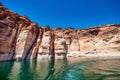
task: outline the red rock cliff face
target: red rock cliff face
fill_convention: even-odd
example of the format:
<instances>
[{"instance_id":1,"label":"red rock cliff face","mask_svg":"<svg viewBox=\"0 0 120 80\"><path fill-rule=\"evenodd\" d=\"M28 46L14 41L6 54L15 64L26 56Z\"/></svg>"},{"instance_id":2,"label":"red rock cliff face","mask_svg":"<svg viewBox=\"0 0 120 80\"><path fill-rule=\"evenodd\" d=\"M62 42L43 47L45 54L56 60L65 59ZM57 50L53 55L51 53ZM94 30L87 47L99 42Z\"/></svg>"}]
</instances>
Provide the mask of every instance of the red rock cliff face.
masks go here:
<instances>
[{"instance_id":1,"label":"red rock cliff face","mask_svg":"<svg viewBox=\"0 0 120 80\"><path fill-rule=\"evenodd\" d=\"M112 55L117 53L120 54L120 25L117 24L100 26L101 27L96 27L85 29L80 30L75 30L71 28L66 28L68 29L63 30L60 28L55 29L51 29L49 26L45 28L43 28L37 25L37 23L32 22L25 16L21 16L3 7L1 3L0 6L0 61L10 60L19 59L26 59L37 58L48 57L67 56L81 56L92 55L94 54L99 56L100 55L109 55L112 51Z\"/></svg>"}]
</instances>

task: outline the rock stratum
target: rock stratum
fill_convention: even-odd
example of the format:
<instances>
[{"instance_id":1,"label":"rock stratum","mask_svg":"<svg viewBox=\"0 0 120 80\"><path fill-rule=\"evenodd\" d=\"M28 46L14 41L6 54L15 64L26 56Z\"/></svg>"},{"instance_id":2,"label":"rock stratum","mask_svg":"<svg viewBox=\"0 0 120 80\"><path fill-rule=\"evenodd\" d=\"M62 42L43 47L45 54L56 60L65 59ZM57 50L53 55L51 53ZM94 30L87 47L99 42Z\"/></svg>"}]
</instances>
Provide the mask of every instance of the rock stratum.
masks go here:
<instances>
[{"instance_id":1,"label":"rock stratum","mask_svg":"<svg viewBox=\"0 0 120 80\"><path fill-rule=\"evenodd\" d=\"M106 56L104 55L110 56L108 55L115 56L120 56L120 24L110 24L96 27L92 27L87 29L81 29L75 30L71 28L69 28L62 30L61 28L53 29L48 26L44 28L43 28L36 23L35 22L31 22L26 16L21 16L14 12L13 12L6 8L0 3L0 61L12 60L17 59L30 59L46 57L59 57L64 56L62 57L69 56L92 56L90 55L97 56Z\"/></svg>"}]
</instances>

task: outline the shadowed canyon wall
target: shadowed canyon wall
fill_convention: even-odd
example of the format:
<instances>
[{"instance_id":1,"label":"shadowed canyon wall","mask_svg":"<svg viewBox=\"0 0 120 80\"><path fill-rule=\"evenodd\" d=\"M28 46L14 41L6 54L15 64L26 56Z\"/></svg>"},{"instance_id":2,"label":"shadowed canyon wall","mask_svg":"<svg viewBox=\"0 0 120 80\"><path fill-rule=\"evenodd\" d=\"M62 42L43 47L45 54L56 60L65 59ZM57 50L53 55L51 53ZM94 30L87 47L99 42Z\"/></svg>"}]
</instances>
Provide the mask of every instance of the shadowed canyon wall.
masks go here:
<instances>
[{"instance_id":1,"label":"shadowed canyon wall","mask_svg":"<svg viewBox=\"0 0 120 80\"><path fill-rule=\"evenodd\" d=\"M69 28L62 30L61 28L53 29L52 29L48 26L45 28L43 28L36 23L35 22L31 22L26 16L21 16L14 12L13 12L6 8L0 3L0 61L10 60L19 59L29 59L47 57L55 57L64 56L62 57L69 56L79 56L96 55L100 56L101 55L112 55L118 56L118 53L120 56L120 24L117 24L105 25L97 27L93 27L86 29L81 29L75 30L71 28Z\"/></svg>"}]
</instances>

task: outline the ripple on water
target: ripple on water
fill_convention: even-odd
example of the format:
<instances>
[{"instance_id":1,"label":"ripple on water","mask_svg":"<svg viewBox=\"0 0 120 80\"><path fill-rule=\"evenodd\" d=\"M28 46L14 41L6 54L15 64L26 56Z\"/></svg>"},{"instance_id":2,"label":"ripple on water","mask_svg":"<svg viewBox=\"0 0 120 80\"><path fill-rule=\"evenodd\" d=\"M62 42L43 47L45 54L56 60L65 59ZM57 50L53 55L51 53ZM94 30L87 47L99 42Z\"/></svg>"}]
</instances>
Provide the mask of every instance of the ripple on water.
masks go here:
<instances>
[{"instance_id":1,"label":"ripple on water","mask_svg":"<svg viewBox=\"0 0 120 80\"><path fill-rule=\"evenodd\" d=\"M1 62L0 63L0 80L120 80L120 58L115 59L111 58L103 59L103 56L102 59L96 58L82 58L66 59L53 60L55 59L47 60L28 60L16 62L17 61Z\"/></svg>"},{"instance_id":2,"label":"ripple on water","mask_svg":"<svg viewBox=\"0 0 120 80\"><path fill-rule=\"evenodd\" d=\"M84 78L87 80L120 80L120 65L119 60L115 59L116 60L112 59L114 60L104 60L106 61L102 60L95 62L93 62L91 66L90 64L89 67L88 66L84 73Z\"/></svg>"}]
</instances>

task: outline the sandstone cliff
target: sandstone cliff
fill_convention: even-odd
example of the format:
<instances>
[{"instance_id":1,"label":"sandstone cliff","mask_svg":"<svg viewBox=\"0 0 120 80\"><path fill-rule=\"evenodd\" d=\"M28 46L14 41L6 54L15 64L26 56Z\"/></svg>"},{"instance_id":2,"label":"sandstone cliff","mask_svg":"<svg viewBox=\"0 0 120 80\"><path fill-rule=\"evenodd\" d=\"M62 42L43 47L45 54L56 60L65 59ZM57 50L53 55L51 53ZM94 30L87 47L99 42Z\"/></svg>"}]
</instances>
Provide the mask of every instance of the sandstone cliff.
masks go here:
<instances>
[{"instance_id":1,"label":"sandstone cliff","mask_svg":"<svg viewBox=\"0 0 120 80\"><path fill-rule=\"evenodd\" d=\"M97 55L97 56L104 55L115 55L115 56L120 55L120 24L105 25L97 27L93 27L86 29L81 29L75 30L71 28L68 28L64 30L60 29L62 28L52 29L48 26L46 28L42 28L42 27L37 25L37 23L32 22L25 16L21 16L16 13L13 12L6 8L0 3L0 61L10 60L19 59L28 59L35 58L48 57L67 56L78 56Z\"/></svg>"}]
</instances>

